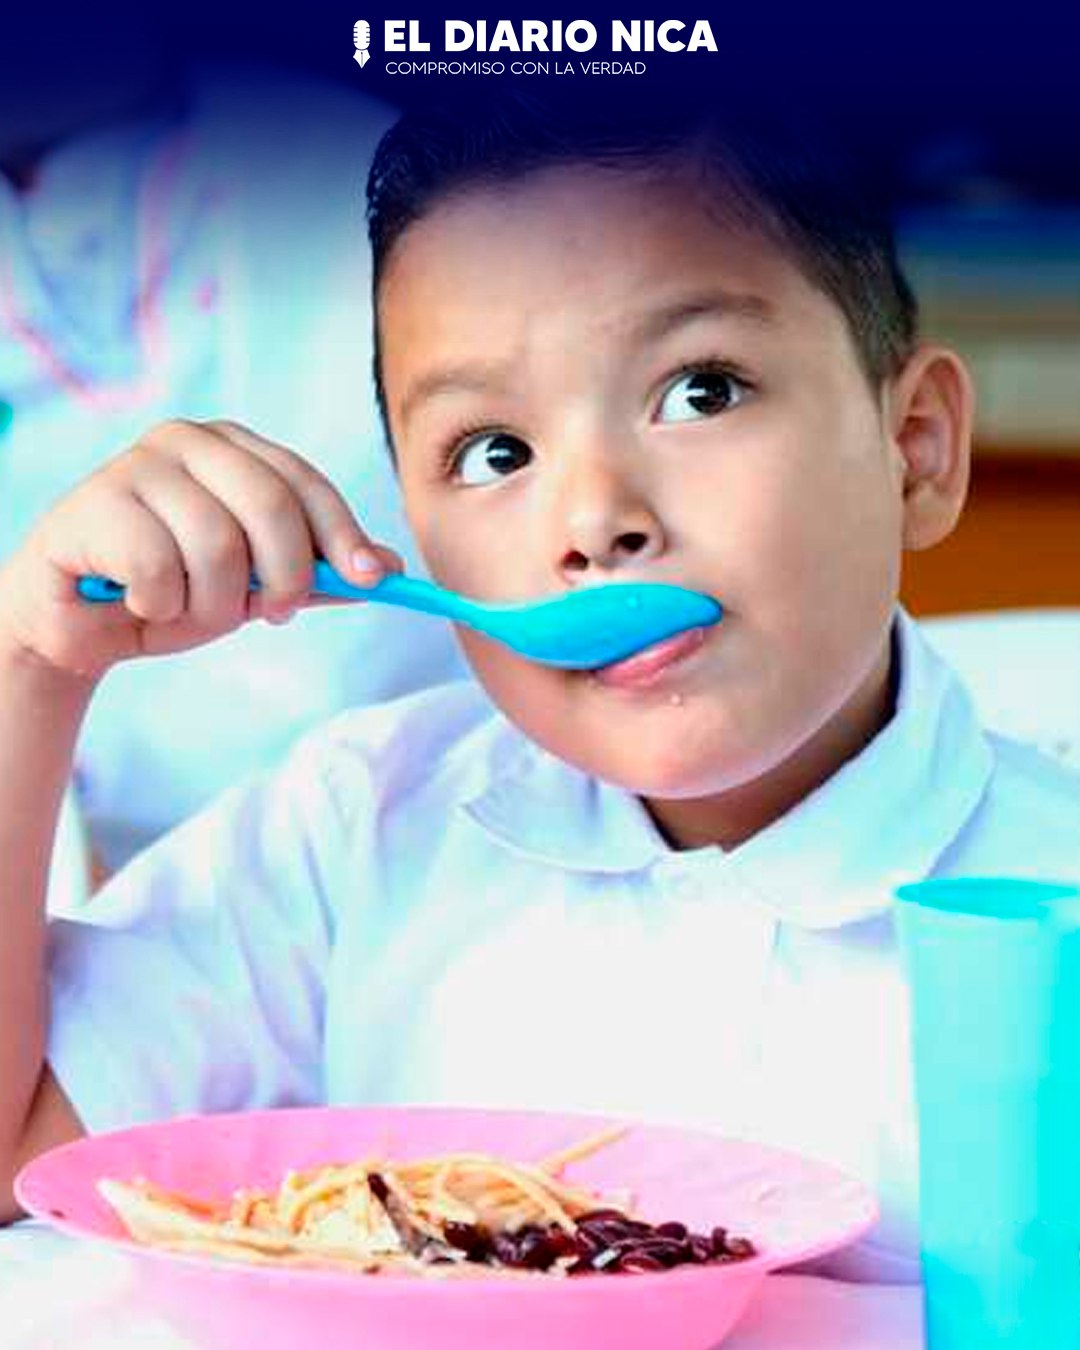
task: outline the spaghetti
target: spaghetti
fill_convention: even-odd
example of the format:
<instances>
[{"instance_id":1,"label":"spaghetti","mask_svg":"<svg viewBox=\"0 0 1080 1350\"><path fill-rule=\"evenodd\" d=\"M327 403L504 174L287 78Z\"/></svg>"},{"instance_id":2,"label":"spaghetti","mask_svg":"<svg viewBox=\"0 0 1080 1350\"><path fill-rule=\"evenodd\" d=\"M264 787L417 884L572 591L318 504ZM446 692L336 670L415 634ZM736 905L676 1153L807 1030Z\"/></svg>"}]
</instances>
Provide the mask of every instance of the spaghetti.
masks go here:
<instances>
[{"instance_id":1,"label":"spaghetti","mask_svg":"<svg viewBox=\"0 0 1080 1350\"><path fill-rule=\"evenodd\" d=\"M605 1197L561 1179L563 1168L612 1142L624 1129L608 1130L535 1164L511 1163L483 1153L458 1153L404 1162L378 1157L287 1173L275 1191L239 1190L226 1202L210 1203L163 1189L148 1181L100 1180L97 1187L135 1241L174 1251L278 1265L333 1266L374 1273L455 1276L495 1273L573 1275L589 1272L627 1272L665 1269L674 1265L745 1259L756 1252L752 1244L717 1227L709 1237L691 1233L679 1222L652 1226L627 1212L628 1197Z\"/></svg>"}]
</instances>

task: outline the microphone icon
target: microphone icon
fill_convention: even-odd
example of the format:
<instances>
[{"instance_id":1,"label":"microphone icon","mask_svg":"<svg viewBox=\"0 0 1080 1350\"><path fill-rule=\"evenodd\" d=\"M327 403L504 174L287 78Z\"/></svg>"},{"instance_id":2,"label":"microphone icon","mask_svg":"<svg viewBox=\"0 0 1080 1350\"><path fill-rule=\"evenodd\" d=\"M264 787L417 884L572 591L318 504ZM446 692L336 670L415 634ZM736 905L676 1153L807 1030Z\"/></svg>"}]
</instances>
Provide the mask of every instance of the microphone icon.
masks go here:
<instances>
[{"instance_id":1,"label":"microphone icon","mask_svg":"<svg viewBox=\"0 0 1080 1350\"><path fill-rule=\"evenodd\" d=\"M368 49L370 45L370 22L361 20L354 24L354 59L362 69L370 58L370 53Z\"/></svg>"}]
</instances>

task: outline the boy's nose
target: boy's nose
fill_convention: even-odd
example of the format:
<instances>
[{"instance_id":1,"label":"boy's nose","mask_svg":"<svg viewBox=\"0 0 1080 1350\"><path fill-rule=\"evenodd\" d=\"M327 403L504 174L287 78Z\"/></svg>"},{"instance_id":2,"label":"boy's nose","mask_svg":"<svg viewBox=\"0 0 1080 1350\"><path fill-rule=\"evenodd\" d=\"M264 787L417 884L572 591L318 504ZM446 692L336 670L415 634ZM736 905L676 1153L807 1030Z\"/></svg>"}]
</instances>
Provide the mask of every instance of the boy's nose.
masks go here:
<instances>
[{"instance_id":1,"label":"boy's nose","mask_svg":"<svg viewBox=\"0 0 1080 1350\"><path fill-rule=\"evenodd\" d=\"M659 518L644 492L607 463L592 462L587 467L582 465L562 485L559 530L558 567L569 581L580 580L583 574L612 570L656 556L665 548L664 532Z\"/></svg>"}]
</instances>

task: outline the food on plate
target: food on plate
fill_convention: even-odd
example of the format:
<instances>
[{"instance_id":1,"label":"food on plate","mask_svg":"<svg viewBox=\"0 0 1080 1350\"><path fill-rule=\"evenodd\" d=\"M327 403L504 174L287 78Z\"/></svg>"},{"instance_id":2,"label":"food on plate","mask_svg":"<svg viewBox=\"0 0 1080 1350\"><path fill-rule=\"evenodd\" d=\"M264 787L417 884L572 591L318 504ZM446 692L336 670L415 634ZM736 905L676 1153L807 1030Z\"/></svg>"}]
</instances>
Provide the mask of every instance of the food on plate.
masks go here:
<instances>
[{"instance_id":1,"label":"food on plate","mask_svg":"<svg viewBox=\"0 0 1080 1350\"><path fill-rule=\"evenodd\" d=\"M377 1157L286 1173L275 1191L240 1189L224 1202L210 1202L171 1192L147 1180L101 1179L97 1186L134 1240L156 1247L274 1265L331 1266L385 1274L571 1276L592 1273L647 1273L684 1265L741 1261L757 1254L753 1243L718 1226L702 1235L673 1220L653 1225L629 1212L629 1197L601 1195L561 1179L565 1167L609 1144L624 1130L607 1131L533 1164L510 1162L483 1153L455 1153L406 1162Z\"/></svg>"}]
</instances>

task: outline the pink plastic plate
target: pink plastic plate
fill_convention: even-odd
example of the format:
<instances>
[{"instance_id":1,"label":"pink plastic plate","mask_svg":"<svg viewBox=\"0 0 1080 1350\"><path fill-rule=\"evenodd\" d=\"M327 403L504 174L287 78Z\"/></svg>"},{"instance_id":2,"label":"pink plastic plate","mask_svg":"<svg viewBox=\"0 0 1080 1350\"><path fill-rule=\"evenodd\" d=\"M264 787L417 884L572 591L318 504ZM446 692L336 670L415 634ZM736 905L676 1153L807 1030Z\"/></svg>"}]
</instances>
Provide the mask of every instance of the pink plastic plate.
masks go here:
<instances>
[{"instance_id":1,"label":"pink plastic plate","mask_svg":"<svg viewBox=\"0 0 1080 1350\"><path fill-rule=\"evenodd\" d=\"M584 1116L433 1108L361 1109L319 1108L189 1117L86 1138L43 1154L22 1171L15 1188L23 1208L70 1234L104 1241L131 1253L147 1297L203 1350L289 1350L317 1343L321 1350L476 1350L490 1346L529 1350L712 1350L735 1324L769 1271L841 1247L861 1235L876 1220L875 1200L862 1185L819 1163L772 1149L700 1132L650 1125L634 1126L612 1145L567 1169L567 1178L602 1191L630 1191L642 1216L654 1222L675 1218L706 1232L718 1223L753 1240L761 1254L744 1262L647 1274L455 1281L252 1266L143 1248L131 1242L94 1187L100 1177L129 1180L138 1176L204 1199L221 1199L240 1186L274 1187L286 1170L379 1153L405 1158L446 1151L485 1151L526 1162L563 1148L614 1122Z\"/></svg>"}]
</instances>

